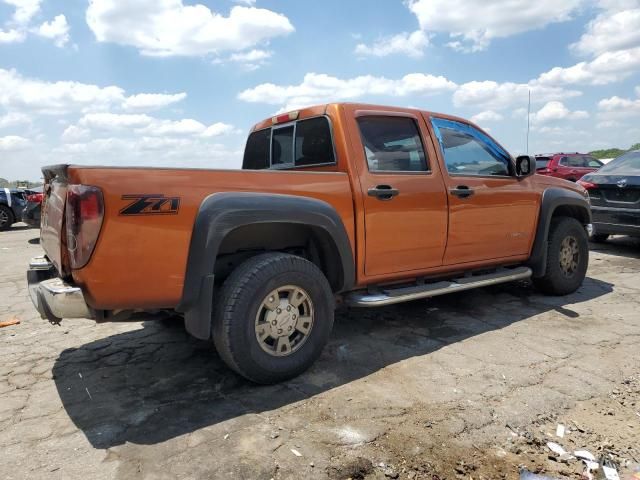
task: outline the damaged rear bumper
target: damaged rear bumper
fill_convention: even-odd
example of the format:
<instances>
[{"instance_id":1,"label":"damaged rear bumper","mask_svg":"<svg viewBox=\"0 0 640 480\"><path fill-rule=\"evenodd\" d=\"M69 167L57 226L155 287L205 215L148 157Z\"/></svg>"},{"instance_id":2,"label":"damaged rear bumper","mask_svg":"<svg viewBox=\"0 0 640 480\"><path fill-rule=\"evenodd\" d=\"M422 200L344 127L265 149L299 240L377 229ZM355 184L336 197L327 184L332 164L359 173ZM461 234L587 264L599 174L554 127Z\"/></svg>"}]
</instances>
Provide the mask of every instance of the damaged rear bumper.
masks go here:
<instances>
[{"instance_id":1,"label":"damaged rear bumper","mask_svg":"<svg viewBox=\"0 0 640 480\"><path fill-rule=\"evenodd\" d=\"M42 317L57 324L62 318L94 318L92 312L85 300L82 290L77 286L68 283L58 277L55 269L46 257L36 257L30 260L27 276L29 294L34 305Z\"/></svg>"}]
</instances>

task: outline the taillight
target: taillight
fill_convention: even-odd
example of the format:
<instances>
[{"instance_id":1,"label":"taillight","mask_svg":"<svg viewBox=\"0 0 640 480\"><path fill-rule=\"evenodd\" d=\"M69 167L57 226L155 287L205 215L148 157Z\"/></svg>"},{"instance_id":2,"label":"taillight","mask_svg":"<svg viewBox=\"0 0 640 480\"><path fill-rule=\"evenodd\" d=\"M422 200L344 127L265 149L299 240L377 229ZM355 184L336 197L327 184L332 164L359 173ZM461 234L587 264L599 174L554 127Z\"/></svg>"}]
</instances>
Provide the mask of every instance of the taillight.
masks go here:
<instances>
[{"instance_id":1,"label":"taillight","mask_svg":"<svg viewBox=\"0 0 640 480\"><path fill-rule=\"evenodd\" d=\"M582 180L578 180L577 183L587 190L597 189L598 187L598 185L588 181Z\"/></svg>"},{"instance_id":2,"label":"taillight","mask_svg":"<svg viewBox=\"0 0 640 480\"><path fill-rule=\"evenodd\" d=\"M31 203L42 203L43 199L43 193L37 193L33 194L27 195L26 200Z\"/></svg>"},{"instance_id":3,"label":"taillight","mask_svg":"<svg viewBox=\"0 0 640 480\"><path fill-rule=\"evenodd\" d=\"M95 247L104 217L104 206L102 193L99 188L85 185L69 185L67 190L66 215L67 248L69 253L71 268L75 269L80 268L87 264Z\"/></svg>"}]
</instances>

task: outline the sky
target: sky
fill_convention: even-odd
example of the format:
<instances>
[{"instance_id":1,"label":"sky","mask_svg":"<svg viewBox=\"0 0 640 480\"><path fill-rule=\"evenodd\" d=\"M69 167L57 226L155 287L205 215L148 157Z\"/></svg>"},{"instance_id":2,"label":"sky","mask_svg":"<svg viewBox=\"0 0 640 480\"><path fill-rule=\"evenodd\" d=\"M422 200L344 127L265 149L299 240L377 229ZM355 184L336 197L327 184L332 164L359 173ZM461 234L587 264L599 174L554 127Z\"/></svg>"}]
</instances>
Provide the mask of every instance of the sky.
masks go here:
<instances>
[{"instance_id":1,"label":"sky","mask_svg":"<svg viewBox=\"0 0 640 480\"><path fill-rule=\"evenodd\" d=\"M531 91L529 154L629 146L640 139L640 0L309 0L0 0L0 178L39 180L41 166L58 163L224 168L239 168L246 137L253 124L276 113L331 101L369 102L438 111L471 119L487 130L513 154L526 153L527 107Z\"/></svg>"}]
</instances>

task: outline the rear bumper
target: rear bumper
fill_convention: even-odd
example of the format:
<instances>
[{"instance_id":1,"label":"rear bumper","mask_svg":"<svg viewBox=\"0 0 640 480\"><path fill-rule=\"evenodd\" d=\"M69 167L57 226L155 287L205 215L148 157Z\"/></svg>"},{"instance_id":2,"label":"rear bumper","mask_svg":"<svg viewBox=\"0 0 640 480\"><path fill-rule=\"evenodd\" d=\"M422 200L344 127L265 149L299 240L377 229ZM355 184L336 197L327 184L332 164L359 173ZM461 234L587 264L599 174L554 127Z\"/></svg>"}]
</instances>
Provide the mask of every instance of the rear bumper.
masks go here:
<instances>
[{"instance_id":1,"label":"rear bumper","mask_svg":"<svg viewBox=\"0 0 640 480\"><path fill-rule=\"evenodd\" d=\"M640 236L640 209L615 208L592 206L593 226L596 234L614 234Z\"/></svg>"},{"instance_id":2,"label":"rear bumper","mask_svg":"<svg viewBox=\"0 0 640 480\"><path fill-rule=\"evenodd\" d=\"M35 257L30 262L27 274L28 289L32 302L42 317L56 323L65 318L94 318L92 313L84 298L82 291L79 287L65 282L57 276L55 269L46 257Z\"/></svg>"}]
</instances>

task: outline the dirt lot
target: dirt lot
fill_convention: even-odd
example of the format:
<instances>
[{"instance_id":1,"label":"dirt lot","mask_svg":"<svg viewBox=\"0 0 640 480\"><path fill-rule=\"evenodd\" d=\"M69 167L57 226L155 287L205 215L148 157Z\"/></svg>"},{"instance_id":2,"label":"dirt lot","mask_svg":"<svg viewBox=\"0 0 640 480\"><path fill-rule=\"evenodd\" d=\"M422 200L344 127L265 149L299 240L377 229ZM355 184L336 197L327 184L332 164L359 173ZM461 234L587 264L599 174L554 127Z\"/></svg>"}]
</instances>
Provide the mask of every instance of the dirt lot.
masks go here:
<instances>
[{"instance_id":1,"label":"dirt lot","mask_svg":"<svg viewBox=\"0 0 640 480\"><path fill-rule=\"evenodd\" d=\"M582 463L574 459L563 461L545 445L551 439L570 451L583 448L598 456L608 451L620 465L622 478L630 478L640 458L640 242L618 237L604 246L594 246L586 284L574 295L554 299L536 294L528 283L512 284L376 310L340 310L332 340L313 370L289 383L270 387L254 387L225 368L210 344L189 338L178 321L145 321L98 325L86 320L65 321L56 327L38 318L28 298L24 270L29 258L41 253L36 231L19 228L0 234L0 322L16 317L23 323L0 329L0 479L197 478L376 478L446 479L518 478L520 467L559 478L580 478ZM558 423L567 428L563 439L555 435Z\"/></svg>"}]
</instances>

